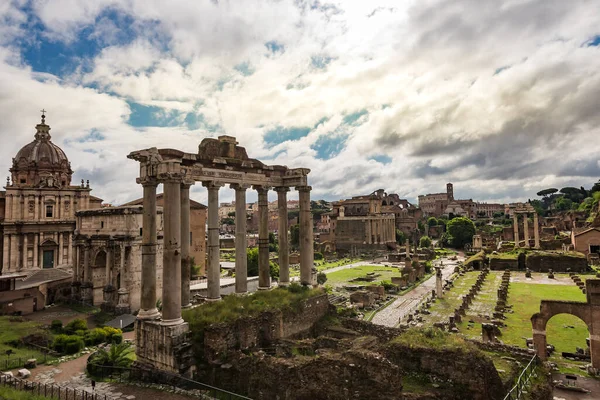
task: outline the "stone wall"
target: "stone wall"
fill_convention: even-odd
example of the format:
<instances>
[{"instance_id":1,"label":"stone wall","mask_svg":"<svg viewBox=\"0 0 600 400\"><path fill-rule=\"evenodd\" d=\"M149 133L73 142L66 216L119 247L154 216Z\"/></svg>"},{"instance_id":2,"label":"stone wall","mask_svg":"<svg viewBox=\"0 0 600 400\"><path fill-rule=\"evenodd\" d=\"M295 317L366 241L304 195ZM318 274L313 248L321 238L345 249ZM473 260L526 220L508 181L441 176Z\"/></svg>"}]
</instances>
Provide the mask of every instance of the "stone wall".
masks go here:
<instances>
[{"instance_id":1,"label":"stone wall","mask_svg":"<svg viewBox=\"0 0 600 400\"><path fill-rule=\"evenodd\" d=\"M218 362L231 353L238 350L269 347L276 340L294 337L300 337L314 332L316 323L328 313L330 304L326 294L307 299L298 311L292 312L283 312L279 310L265 312L256 317L248 318L241 318L230 324L215 324L206 328L204 332L204 361L211 363Z\"/></svg>"},{"instance_id":2,"label":"stone wall","mask_svg":"<svg viewBox=\"0 0 600 400\"><path fill-rule=\"evenodd\" d=\"M579 257L567 254L554 253L550 254L536 253L530 253L527 255L526 262L527 268L535 272L548 272L549 268L556 272L566 272L568 267L573 272L585 272L588 268L587 258L583 257Z\"/></svg>"},{"instance_id":3,"label":"stone wall","mask_svg":"<svg viewBox=\"0 0 600 400\"><path fill-rule=\"evenodd\" d=\"M492 360L480 354L476 351L469 351L465 349L443 350L402 345L397 343L391 343L387 346L385 354L390 361L400 367L402 371L411 372L417 372L430 375L434 375L445 380L451 379L453 383L453 388L456 392L461 393L464 399L485 400L500 400L504 398L505 389Z\"/></svg>"},{"instance_id":4,"label":"stone wall","mask_svg":"<svg viewBox=\"0 0 600 400\"><path fill-rule=\"evenodd\" d=\"M504 270L508 269L513 270L517 270L518 268L518 261L515 257L515 259L506 259L490 257L489 261L489 265L491 270Z\"/></svg>"}]
</instances>

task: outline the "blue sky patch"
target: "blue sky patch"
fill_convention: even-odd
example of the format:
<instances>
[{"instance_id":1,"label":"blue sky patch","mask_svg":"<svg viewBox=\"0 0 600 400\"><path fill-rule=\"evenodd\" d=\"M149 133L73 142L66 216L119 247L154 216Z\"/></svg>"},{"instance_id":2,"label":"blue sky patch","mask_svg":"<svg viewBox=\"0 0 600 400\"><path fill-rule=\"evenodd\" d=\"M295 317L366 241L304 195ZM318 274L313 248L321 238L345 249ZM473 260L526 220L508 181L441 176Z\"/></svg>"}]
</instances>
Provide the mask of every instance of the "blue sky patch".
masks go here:
<instances>
[{"instance_id":1,"label":"blue sky patch","mask_svg":"<svg viewBox=\"0 0 600 400\"><path fill-rule=\"evenodd\" d=\"M327 56L321 55L313 55L311 58L311 64L314 68L321 69L325 69L329 63L334 59L332 58Z\"/></svg>"},{"instance_id":2,"label":"blue sky patch","mask_svg":"<svg viewBox=\"0 0 600 400\"><path fill-rule=\"evenodd\" d=\"M189 130L204 129L209 132L213 133L221 130L221 126L219 124L213 125L207 123L202 113L189 112L184 119L184 123Z\"/></svg>"},{"instance_id":3,"label":"blue sky patch","mask_svg":"<svg viewBox=\"0 0 600 400\"><path fill-rule=\"evenodd\" d=\"M148 106L133 102L127 101L131 110L131 113L128 121L129 125L136 127L171 127L180 125L183 119L182 112L178 110L169 110L155 106Z\"/></svg>"},{"instance_id":4,"label":"blue sky patch","mask_svg":"<svg viewBox=\"0 0 600 400\"><path fill-rule=\"evenodd\" d=\"M356 122L364 115L368 114L368 112L365 108L356 112L344 116L343 121L344 125L345 124L354 126L361 125Z\"/></svg>"},{"instance_id":5,"label":"blue sky patch","mask_svg":"<svg viewBox=\"0 0 600 400\"><path fill-rule=\"evenodd\" d=\"M278 42L273 40L265 43L265 46L270 53L274 54L281 53L285 52L285 46L282 44Z\"/></svg>"},{"instance_id":6,"label":"blue sky patch","mask_svg":"<svg viewBox=\"0 0 600 400\"><path fill-rule=\"evenodd\" d=\"M323 160L329 159L334 157L342 151L345 147L346 142L350 134L343 134L341 135L332 136L330 135L323 135L319 137L315 143L310 146L312 150L316 151L316 158Z\"/></svg>"},{"instance_id":7,"label":"blue sky patch","mask_svg":"<svg viewBox=\"0 0 600 400\"><path fill-rule=\"evenodd\" d=\"M496 69L493 75L497 75L506 70L510 68L511 66L507 65L509 66L503 66Z\"/></svg>"},{"instance_id":8,"label":"blue sky patch","mask_svg":"<svg viewBox=\"0 0 600 400\"><path fill-rule=\"evenodd\" d=\"M241 73L244 76L248 76L252 75L255 71L255 69L251 66L249 62L244 62L234 66L234 69Z\"/></svg>"},{"instance_id":9,"label":"blue sky patch","mask_svg":"<svg viewBox=\"0 0 600 400\"><path fill-rule=\"evenodd\" d=\"M286 141L293 141L298 140L308 135L311 130L309 127L293 127L287 128L279 126L268 131L264 134L263 139L268 149Z\"/></svg>"},{"instance_id":10,"label":"blue sky patch","mask_svg":"<svg viewBox=\"0 0 600 400\"><path fill-rule=\"evenodd\" d=\"M91 129L89 134L77 140L77 142L81 143L88 142L93 142L105 140L105 136L99 131L96 129Z\"/></svg>"},{"instance_id":11,"label":"blue sky patch","mask_svg":"<svg viewBox=\"0 0 600 400\"><path fill-rule=\"evenodd\" d=\"M316 122L313 128L315 129L320 125L326 122L331 118L328 117L322 117L318 122L317 120L317 124Z\"/></svg>"},{"instance_id":12,"label":"blue sky patch","mask_svg":"<svg viewBox=\"0 0 600 400\"><path fill-rule=\"evenodd\" d=\"M73 42L67 43L57 40L49 40L45 34L46 28L31 9L31 4L23 8L28 15L31 23L28 29L29 35L27 40L21 40L21 53L25 62L35 71L48 73L58 76L64 76L70 74L80 67L85 71L91 70L91 63L86 63L86 60L90 60L99 54L104 47L111 45L125 45L135 40L136 34L132 27L134 26L134 19L130 16L111 8L106 9L98 15L94 22L77 32L76 38ZM108 27L109 33L95 30L100 26Z\"/></svg>"},{"instance_id":13,"label":"blue sky patch","mask_svg":"<svg viewBox=\"0 0 600 400\"><path fill-rule=\"evenodd\" d=\"M386 155L375 155L370 158L370 160L373 160L382 164L388 164L392 162L392 158Z\"/></svg>"},{"instance_id":14,"label":"blue sky patch","mask_svg":"<svg viewBox=\"0 0 600 400\"><path fill-rule=\"evenodd\" d=\"M595 35L591 40L587 42L587 47L598 46L600 46L600 35Z\"/></svg>"}]
</instances>

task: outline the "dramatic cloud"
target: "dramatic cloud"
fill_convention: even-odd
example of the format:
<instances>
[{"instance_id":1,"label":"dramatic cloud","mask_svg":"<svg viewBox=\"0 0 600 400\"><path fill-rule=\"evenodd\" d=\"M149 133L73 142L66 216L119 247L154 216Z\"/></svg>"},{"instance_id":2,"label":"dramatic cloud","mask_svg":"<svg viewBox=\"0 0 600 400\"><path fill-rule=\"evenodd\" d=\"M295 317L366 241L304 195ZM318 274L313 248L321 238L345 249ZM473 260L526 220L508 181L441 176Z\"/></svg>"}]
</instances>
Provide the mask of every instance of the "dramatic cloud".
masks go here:
<instances>
[{"instance_id":1,"label":"dramatic cloud","mask_svg":"<svg viewBox=\"0 0 600 400\"><path fill-rule=\"evenodd\" d=\"M510 201L531 198L544 187L588 186L599 179L600 91L600 2L551 0L459 1L441 0L352 2L307 0L251 1L44 0L38 1L14 0L0 3L0 170L7 171L17 150L32 139L40 108L47 108L54 141L65 149L78 179L89 179L95 195L115 204L139 197L142 190L135 185L136 164L125 157L129 151L153 146L176 147L192 153L203 138L234 134L251 155L269 163L310 167L314 196L332 199L370 192L381 187L415 201L419 194L442 191L446 182L454 181L456 196L491 201ZM192 188L194 199L205 202L205 190L199 186ZM222 200L232 199L233 191L222 189Z\"/></svg>"}]
</instances>

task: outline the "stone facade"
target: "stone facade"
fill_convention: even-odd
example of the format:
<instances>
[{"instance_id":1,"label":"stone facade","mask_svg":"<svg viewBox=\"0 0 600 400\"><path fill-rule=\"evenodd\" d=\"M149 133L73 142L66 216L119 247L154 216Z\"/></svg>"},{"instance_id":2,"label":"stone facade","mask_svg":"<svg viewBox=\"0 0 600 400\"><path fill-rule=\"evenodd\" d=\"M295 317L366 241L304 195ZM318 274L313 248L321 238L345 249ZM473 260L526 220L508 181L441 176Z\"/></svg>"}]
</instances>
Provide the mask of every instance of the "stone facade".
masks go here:
<instances>
[{"instance_id":1,"label":"stone facade","mask_svg":"<svg viewBox=\"0 0 600 400\"><path fill-rule=\"evenodd\" d=\"M571 243L576 251L580 252L586 255L586 256L593 253L600 254L600 228L593 227L588 229L573 230L571 236Z\"/></svg>"},{"instance_id":2,"label":"stone facade","mask_svg":"<svg viewBox=\"0 0 600 400\"><path fill-rule=\"evenodd\" d=\"M10 171L11 179L7 181L4 192L0 192L0 261L0 272L4 274L17 271L30 275L41 269L59 268L71 272L74 263L73 236L76 226L76 212L83 210L100 207L103 200L91 195L89 184L82 181L80 185L72 185L71 181L73 172L65 153L51 141L50 126L45 123L45 116L42 115L42 122L37 125L34 140L22 148L13 159Z\"/></svg>"},{"instance_id":3,"label":"stone facade","mask_svg":"<svg viewBox=\"0 0 600 400\"><path fill-rule=\"evenodd\" d=\"M446 184L446 192L422 195L418 195L418 203L425 216L433 216L437 217L450 215L467 217L474 219L479 216L492 217L495 212L504 212L505 205L497 203L476 202L471 199L454 199L453 183Z\"/></svg>"}]
</instances>

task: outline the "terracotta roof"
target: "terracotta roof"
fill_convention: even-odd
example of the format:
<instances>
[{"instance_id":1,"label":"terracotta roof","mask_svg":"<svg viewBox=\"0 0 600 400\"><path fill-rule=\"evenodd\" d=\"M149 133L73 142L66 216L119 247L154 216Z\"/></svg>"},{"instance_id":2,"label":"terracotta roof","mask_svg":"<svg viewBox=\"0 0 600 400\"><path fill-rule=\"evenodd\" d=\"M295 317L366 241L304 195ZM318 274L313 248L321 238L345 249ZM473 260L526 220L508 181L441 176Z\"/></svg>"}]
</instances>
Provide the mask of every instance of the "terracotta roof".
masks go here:
<instances>
[{"instance_id":1,"label":"terracotta roof","mask_svg":"<svg viewBox=\"0 0 600 400\"><path fill-rule=\"evenodd\" d=\"M592 227L588 228L578 232L574 232L574 236L579 236L588 232L593 231L591 230L595 230L599 232L600 232L600 228L596 227Z\"/></svg>"}]
</instances>

